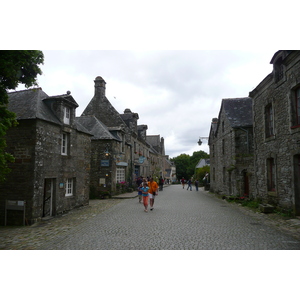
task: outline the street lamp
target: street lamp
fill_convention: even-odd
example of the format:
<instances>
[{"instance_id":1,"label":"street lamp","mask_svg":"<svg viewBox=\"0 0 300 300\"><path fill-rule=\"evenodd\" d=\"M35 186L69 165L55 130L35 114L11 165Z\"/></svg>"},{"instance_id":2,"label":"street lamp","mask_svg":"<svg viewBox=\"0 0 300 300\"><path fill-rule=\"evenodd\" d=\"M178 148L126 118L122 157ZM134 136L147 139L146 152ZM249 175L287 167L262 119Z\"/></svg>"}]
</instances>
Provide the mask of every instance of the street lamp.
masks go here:
<instances>
[{"instance_id":1,"label":"street lamp","mask_svg":"<svg viewBox=\"0 0 300 300\"><path fill-rule=\"evenodd\" d=\"M210 138L208 137L199 137L199 141L197 142L200 147L202 144L202 139L204 139L208 140Z\"/></svg>"}]
</instances>

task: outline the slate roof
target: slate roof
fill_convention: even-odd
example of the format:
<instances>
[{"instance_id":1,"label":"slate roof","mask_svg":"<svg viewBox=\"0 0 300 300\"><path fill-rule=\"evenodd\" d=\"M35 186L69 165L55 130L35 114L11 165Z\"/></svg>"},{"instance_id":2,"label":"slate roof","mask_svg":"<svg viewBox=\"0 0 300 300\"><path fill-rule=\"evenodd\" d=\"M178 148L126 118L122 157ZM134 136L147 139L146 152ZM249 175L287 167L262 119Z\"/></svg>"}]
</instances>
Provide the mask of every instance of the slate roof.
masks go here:
<instances>
[{"instance_id":1,"label":"slate roof","mask_svg":"<svg viewBox=\"0 0 300 300\"><path fill-rule=\"evenodd\" d=\"M64 94L62 95L52 96L47 98L46 100L50 100L63 99L65 103L67 103L74 107L78 107L79 106L72 96L69 94Z\"/></svg>"},{"instance_id":2,"label":"slate roof","mask_svg":"<svg viewBox=\"0 0 300 300\"><path fill-rule=\"evenodd\" d=\"M105 139L112 140L112 139L120 141L120 140L117 136L113 135L103 123L94 116L83 116L79 117L76 117L76 122L83 126L85 128L94 136L91 138L95 140L100 139Z\"/></svg>"},{"instance_id":3,"label":"slate roof","mask_svg":"<svg viewBox=\"0 0 300 300\"><path fill-rule=\"evenodd\" d=\"M13 112L17 114L17 120L28 119L40 119L58 124L62 124L61 123L51 110L42 100L48 98L48 95L40 88L36 88L32 89L25 90L8 93L9 98L8 109Z\"/></svg>"},{"instance_id":4,"label":"slate roof","mask_svg":"<svg viewBox=\"0 0 300 300\"><path fill-rule=\"evenodd\" d=\"M8 93L9 98L8 109L13 112L17 114L17 120L35 119L39 119L57 124L62 126L62 123L47 104L47 102L52 100L61 99L73 106L78 107L78 105L71 95L66 95L54 96L50 97L40 88L33 88L35 89L30 89ZM88 130L75 120L75 126L77 130L92 135Z\"/></svg>"},{"instance_id":5,"label":"slate roof","mask_svg":"<svg viewBox=\"0 0 300 300\"><path fill-rule=\"evenodd\" d=\"M159 147L161 146L160 139L160 135L147 135L146 137L147 143L151 144L154 147Z\"/></svg>"},{"instance_id":6,"label":"slate roof","mask_svg":"<svg viewBox=\"0 0 300 300\"><path fill-rule=\"evenodd\" d=\"M235 128L240 127L248 127L253 125L252 112L252 98L248 97L245 97L241 98L231 98L223 99L222 102L222 106L225 111L225 113L230 123L231 127Z\"/></svg>"},{"instance_id":7,"label":"slate roof","mask_svg":"<svg viewBox=\"0 0 300 300\"><path fill-rule=\"evenodd\" d=\"M200 159L198 163L195 168L201 168L205 166L210 166L210 159Z\"/></svg>"}]
</instances>

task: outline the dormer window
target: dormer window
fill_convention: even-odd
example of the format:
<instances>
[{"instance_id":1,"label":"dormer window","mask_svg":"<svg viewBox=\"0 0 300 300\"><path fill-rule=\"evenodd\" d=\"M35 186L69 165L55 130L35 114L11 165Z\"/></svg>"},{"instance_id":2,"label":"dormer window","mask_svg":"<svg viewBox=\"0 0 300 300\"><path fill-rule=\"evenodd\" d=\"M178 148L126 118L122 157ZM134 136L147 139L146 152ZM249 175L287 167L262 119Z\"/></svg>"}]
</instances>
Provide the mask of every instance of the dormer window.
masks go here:
<instances>
[{"instance_id":1,"label":"dormer window","mask_svg":"<svg viewBox=\"0 0 300 300\"><path fill-rule=\"evenodd\" d=\"M69 125L70 123L70 108L68 107L64 107L64 123Z\"/></svg>"}]
</instances>

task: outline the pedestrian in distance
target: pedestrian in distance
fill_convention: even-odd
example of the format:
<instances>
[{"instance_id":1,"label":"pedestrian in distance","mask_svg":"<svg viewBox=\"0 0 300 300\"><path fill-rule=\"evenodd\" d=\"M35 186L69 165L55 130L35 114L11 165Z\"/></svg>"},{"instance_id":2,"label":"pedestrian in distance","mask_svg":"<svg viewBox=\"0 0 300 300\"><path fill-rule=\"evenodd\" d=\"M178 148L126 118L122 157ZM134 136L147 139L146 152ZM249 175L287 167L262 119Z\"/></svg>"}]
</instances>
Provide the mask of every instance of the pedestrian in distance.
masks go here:
<instances>
[{"instance_id":1,"label":"pedestrian in distance","mask_svg":"<svg viewBox=\"0 0 300 300\"><path fill-rule=\"evenodd\" d=\"M181 182L183 188L183 190L185 185L185 181L184 177L182 177Z\"/></svg>"},{"instance_id":2,"label":"pedestrian in distance","mask_svg":"<svg viewBox=\"0 0 300 300\"><path fill-rule=\"evenodd\" d=\"M198 191L199 181L196 179L194 183L195 185L196 191Z\"/></svg>"},{"instance_id":3,"label":"pedestrian in distance","mask_svg":"<svg viewBox=\"0 0 300 300\"><path fill-rule=\"evenodd\" d=\"M154 178L150 178L150 181L148 182L149 190L150 205L150 209L152 212L154 204L155 196L158 195L158 191L159 187L157 183L152 179Z\"/></svg>"},{"instance_id":4,"label":"pedestrian in distance","mask_svg":"<svg viewBox=\"0 0 300 300\"><path fill-rule=\"evenodd\" d=\"M188 185L187 191L188 190L190 189L191 192L192 190L192 181L190 178L187 183Z\"/></svg>"},{"instance_id":5,"label":"pedestrian in distance","mask_svg":"<svg viewBox=\"0 0 300 300\"><path fill-rule=\"evenodd\" d=\"M149 187L147 183L148 182L143 182L141 189L142 193L144 207L144 211L147 212L148 212L148 201L149 195L148 190L149 192Z\"/></svg>"},{"instance_id":6,"label":"pedestrian in distance","mask_svg":"<svg viewBox=\"0 0 300 300\"><path fill-rule=\"evenodd\" d=\"M159 181L159 191L163 191L164 179L163 180L162 176L160 176Z\"/></svg>"}]
</instances>

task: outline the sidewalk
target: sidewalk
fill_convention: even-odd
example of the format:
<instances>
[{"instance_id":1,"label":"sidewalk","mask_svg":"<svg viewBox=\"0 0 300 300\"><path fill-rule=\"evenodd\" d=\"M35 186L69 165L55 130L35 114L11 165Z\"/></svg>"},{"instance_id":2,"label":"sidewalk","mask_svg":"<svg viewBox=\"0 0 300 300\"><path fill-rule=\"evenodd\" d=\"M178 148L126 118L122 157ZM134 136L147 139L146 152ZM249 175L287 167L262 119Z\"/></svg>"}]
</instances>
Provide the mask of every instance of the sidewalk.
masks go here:
<instances>
[{"instance_id":1,"label":"sidewalk","mask_svg":"<svg viewBox=\"0 0 300 300\"><path fill-rule=\"evenodd\" d=\"M138 193L139 192L135 191L131 193L127 193L116 195L111 197L111 199L125 199L134 198L138 197Z\"/></svg>"}]
</instances>

